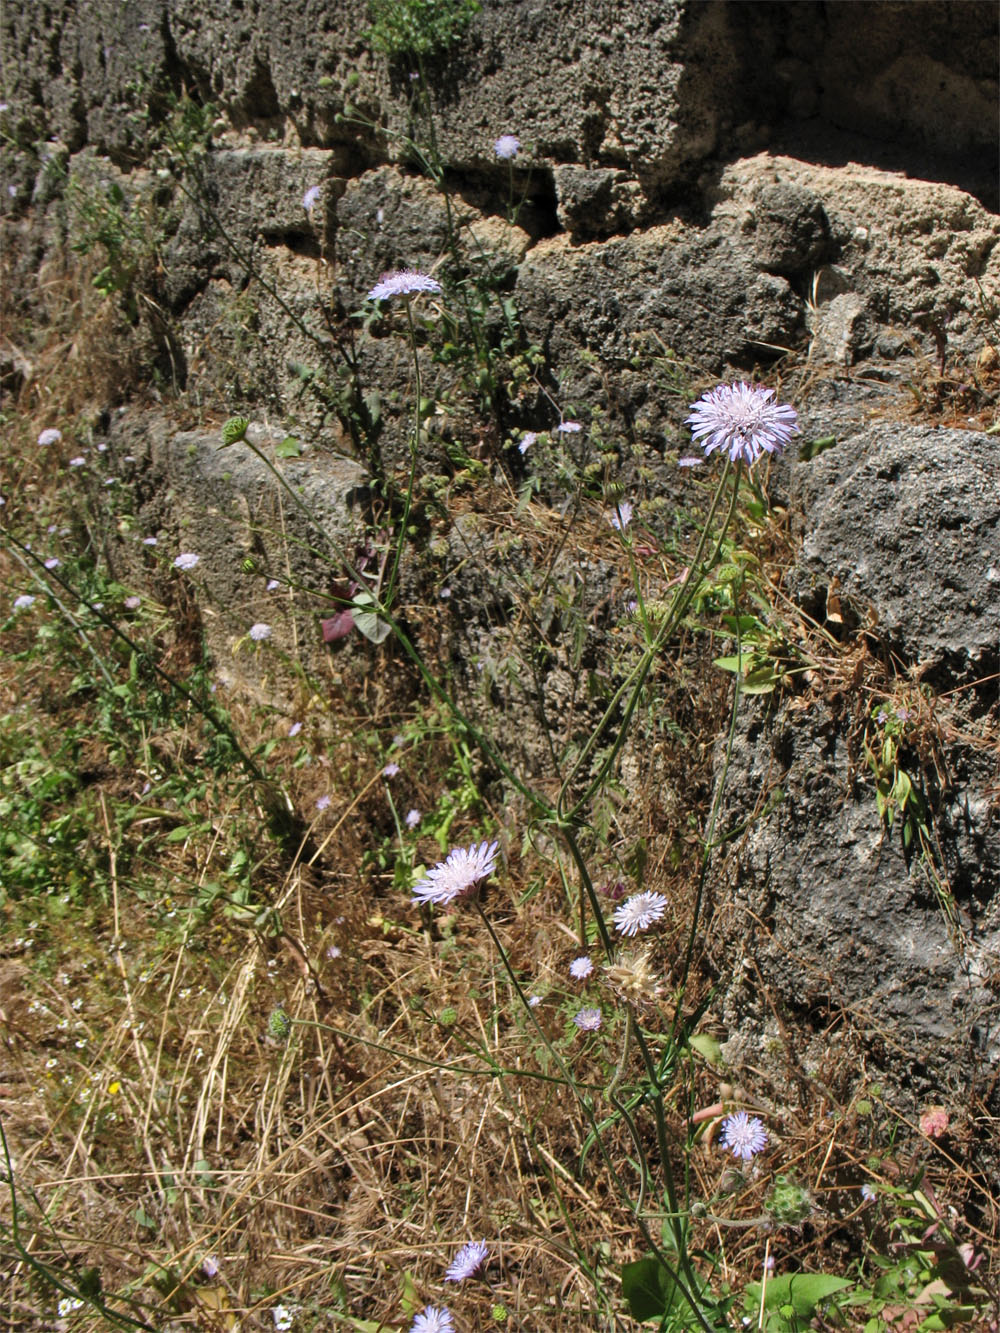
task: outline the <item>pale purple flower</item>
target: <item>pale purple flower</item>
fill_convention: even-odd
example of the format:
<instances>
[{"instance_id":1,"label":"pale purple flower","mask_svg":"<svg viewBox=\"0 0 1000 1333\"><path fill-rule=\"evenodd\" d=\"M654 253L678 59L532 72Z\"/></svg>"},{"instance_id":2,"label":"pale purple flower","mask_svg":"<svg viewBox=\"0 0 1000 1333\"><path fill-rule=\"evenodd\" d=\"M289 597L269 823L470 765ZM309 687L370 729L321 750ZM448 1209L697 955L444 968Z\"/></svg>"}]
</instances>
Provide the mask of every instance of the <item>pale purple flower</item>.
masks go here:
<instances>
[{"instance_id":1,"label":"pale purple flower","mask_svg":"<svg viewBox=\"0 0 1000 1333\"><path fill-rule=\"evenodd\" d=\"M439 592L439 598L443 600L447 600L451 598L452 594L451 588L446 586L441 588Z\"/></svg>"},{"instance_id":2,"label":"pale purple flower","mask_svg":"<svg viewBox=\"0 0 1000 1333\"><path fill-rule=\"evenodd\" d=\"M581 980L585 979L593 973L594 967L592 960L589 956L582 956L573 960L569 967L570 974L574 979Z\"/></svg>"},{"instance_id":3,"label":"pale purple flower","mask_svg":"<svg viewBox=\"0 0 1000 1333\"><path fill-rule=\"evenodd\" d=\"M407 828L411 830L415 829L420 822L422 817L421 812L415 808L411 808L407 813L405 817L405 821Z\"/></svg>"},{"instance_id":4,"label":"pale purple flower","mask_svg":"<svg viewBox=\"0 0 1000 1333\"><path fill-rule=\"evenodd\" d=\"M881 708L876 715L876 719L879 724L884 724L887 719L887 713L885 709Z\"/></svg>"},{"instance_id":5,"label":"pale purple flower","mask_svg":"<svg viewBox=\"0 0 1000 1333\"><path fill-rule=\"evenodd\" d=\"M573 434L578 433L582 430L581 424L575 421L563 421L553 429L557 433Z\"/></svg>"},{"instance_id":6,"label":"pale purple flower","mask_svg":"<svg viewBox=\"0 0 1000 1333\"><path fill-rule=\"evenodd\" d=\"M273 632L271 626L265 623L257 622L251 626L248 632L249 638L255 642L262 642L271 638Z\"/></svg>"},{"instance_id":7,"label":"pale purple flower","mask_svg":"<svg viewBox=\"0 0 1000 1333\"><path fill-rule=\"evenodd\" d=\"M440 293L442 289L440 284L432 278L413 270L403 270L384 273L379 281L369 292L367 299L376 301L398 296L408 297L423 292Z\"/></svg>"},{"instance_id":8,"label":"pale purple flower","mask_svg":"<svg viewBox=\"0 0 1000 1333\"><path fill-rule=\"evenodd\" d=\"M86 460L84 456L78 456L69 460L68 465L69 467L74 468L85 466Z\"/></svg>"},{"instance_id":9,"label":"pale purple flower","mask_svg":"<svg viewBox=\"0 0 1000 1333\"><path fill-rule=\"evenodd\" d=\"M583 1008L574 1016L573 1021L580 1030L589 1032L598 1030L602 1022L602 1015L600 1010L596 1008Z\"/></svg>"},{"instance_id":10,"label":"pale purple flower","mask_svg":"<svg viewBox=\"0 0 1000 1333\"><path fill-rule=\"evenodd\" d=\"M30 608L35 603L36 597L30 594L22 594L15 599L12 605L13 610L18 611Z\"/></svg>"},{"instance_id":11,"label":"pale purple flower","mask_svg":"<svg viewBox=\"0 0 1000 1333\"><path fill-rule=\"evenodd\" d=\"M386 778L391 778L397 775L400 771L400 767L396 762L391 762L386 764L382 771L382 776Z\"/></svg>"},{"instance_id":12,"label":"pale purple flower","mask_svg":"<svg viewBox=\"0 0 1000 1333\"><path fill-rule=\"evenodd\" d=\"M330 959L334 960L341 957L342 951L338 946L330 944L326 951L326 956Z\"/></svg>"},{"instance_id":13,"label":"pale purple flower","mask_svg":"<svg viewBox=\"0 0 1000 1333\"><path fill-rule=\"evenodd\" d=\"M528 997L528 1004L530 1008L537 1008L542 1002L542 996L535 994Z\"/></svg>"},{"instance_id":14,"label":"pale purple flower","mask_svg":"<svg viewBox=\"0 0 1000 1333\"><path fill-rule=\"evenodd\" d=\"M445 1280L458 1283L479 1273L488 1260L489 1252L486 1243L482 1242L469 1242L462 1247L446 1271Z\"/></svg>"},{"instance_id":15,"label":"pale purple flower","mask_svg":"<svg viewBox=\"0 0 1000 1333\"><path fill-rule=\"evenodd\" d=\"M200 558L197 554L189 552L178 554L173 563L175 568L184 571L190 571L198 564Z\"/></svg>"},{"instance_id":16,"label":"pale purple flower","mask_svg":"<svg viewBox=\"0 0 1000 1333\"><path fill-rule=\"evenodd\" d=\"M288 737L292 738L298 735L301 731L303 725L301 721L294 721L288 732Z\"/></svg>"},{"instance_id":17,"label":"pale purple flower","mask_svg":"<svg viewBox=\"0 0 1000 1333\"><path fill-rule=\"evenodd\" d=\"M423 1311L416 1314L410 1328L410 1333L454 1333L454 1326L451 1313L446 1307L439 1307L427 1305Z\"/></svg>"},{"instance_id":18,"label":"pale purple flower","mask_svg":"<svg viewBox=\"0 0 1000 1333\"><path fill-rule=\"evenodd\" d=\"M142 544L150 547L155 546L159 543L155 536L149 536L142 539Z\"/></svg>"},{"instance_id":19,"label":"pale purple flower","mask_svg":"<svg viewBox=\"0 0 1000 1333\"><path fill-rule=\"evenodd\" d=\"M101 453L107 452L109 447L107 443L102 442L97 445L97 451Z\"/></svg>"},{"instance_id":20,"label":"pale purple flower","mask_svg":"<svg viewBox=\"0 0 1000 1333\"><path fill-rule=\"evenodd\" d=\"M629 501L623 500L618 503L615 509L609 513L608 520L613 528L618 531L623 531L630 525L634 512L634 507Z\"/></svg>"},{"instance_id":21,"label":"pale purple flower","mask_svg":"<svg viewBox=\"0 0 1000 1333\"><path fill-rule=\"evenodd\" d=\"M456 898L468 896L477 884L493 872L496 866L497 841L490 843L483 841L478 846L474 844L467 849L459 847L452 850L444 862L440 862L430 870L424 878L415 885L413 901L421 904L434 903L443 907Z\"/></svg>"},{"instance_id":22,"label":"pale purple flower","mask_svg":"<svg viewBox=\"0 0 1000 1333\"><path fill-rule=\"evenodd\" d=\"M747 1112L741 1111L728 1116L723 1120L720 1146L732 1152L734 1156L748 1162L767 1146L768 1138L764 1125L759 1118L749 1116Z\"/></svg>"},{"instance_id":23,"label":"pale purple flower","mask_svg":"<svg viewBox=\"0 0 1000 1333\"><path fill-rule=\"evenodd\" d=\"M644 891L630 896L615 912L613 918L617 929L622 935L633 936L646 929L664 915L668 900L664 895L650 891Z\"/></svg>"},{"instance_id":24,"label":"pale purple flower","mask_svg":"<svg viewBox=\"0 0 1000 1333\"><path fill-rule=\"evenodd\" d=\"M133 595L124 599L124 607L128 610L137 610L141 605L141 596Z\"/></svg>"},{"instance_id":25,"label":"pale purple flower","mask_svg":"<svg viewBox=\"0 0 1000 1333\"><path fill-rule=\"evenodd\" d=\"M896 710L896 716L899 721L904 723L912 719L913 715L912 711L904 707L902 707Z\"/></svg>"},{"instance_id":26,"label":"pale purple flower","mask_svg":"<svg viewBox=\"0 0 1000 1333\"><path fill-rule=\"evenodd\" d=\"M320 185L313 185L307 189L303 197L302 205L306 212L310 212L320 199L322 191Z\"/></svg>"},{"instance_id":27,"label":"pale purple flower","mask_svg":"<svg viewBox=\"0 0 1000 1333\"><path fill-rule=\"evenodd\" d=\"M202 1262L202 1271L205 1276L209 1278L214 1278L219 1273L219 1264L215 1256L209 1255Z\"/></svg>"},{"instance_id":28,"label":"pale purple flower","mask_svg":"<svg viewBox=\"0 0 1000 1333\"><path fill-rule=\"evenodd\" d=\"M518 445L519 452L523 455L527 452L527 450L537 442L537 432L529 431L524 433Z\"/></svg>"},{"instance_id":29,"label":"pale purple flower","mask_svg":"<svg viewBox=\"0 0 1000 1333\"><path fill-rule=\"evenodd\" d=\"M497 139L493 146L497 158L501 160L509 160L514 158L520 150L521 144L517 137L511 134L504 134Z\"/></svg>"},{"instance_id":30,"label":"pale purple flower","mask_svg":"<svg viewBox=\"0 0 1000 1333\"><path fill-rule=\"evenodd\" d=\"M114 477L110 477L105 479L104 484L106 486L112 486L117 484L118 479Z\"/></svg>"},{"instance_id":31,"label":"pale purple flower","mask_svg":"<svg viewBox=\"0 0 1000 1333\"><path fill-rule=\"evenodd\" d=\"M860 1192L863 1199L867 1202L874 1201L877 1196L877 1191L871 1183L867 1182L860 1187Z\"/></svg>"},{"instance_id":32,"label":"pale purple flower","mask_svg":"<svg viewBox=\"0 0 1000 1333\"><path fill-rule=\"evenodd\" d=\"M44 567L48 570L54 570L60 567L62 563L57 557L52 557L44 561Z\"/></svg>"},{"instance_id":33,"label":"pale purple flower","mask_svg":"<svg viewBox=\"0 0 1000 1333\"><path fill-rule=\"evenodd\" d=\"M744 461L748 466L755 464L764 452L780 454L796 432L800 433L795 410L789 406L774 402L774 390L741 382L719 386L703 395L692 407L691 415L685 420L692 428L693 440L703 448L707 458L716 448L727 451L732 462Z\"/></svg>"},{"instance_id":34,"label":"pale purple flower","mask_svg":"<svg viewBox=\"0 0 1000 1333\"><path fill-rule=\"evenodd\" d=\"M318 811L325 811L330 807L331 799L329 795L324 794L316 800L315 806Z\"/></svg>"},{"instance_id":35,"label":"pale purple flower","mask_svg":"<svg viewBox=\"0 0 1000 1333\"><path fill-rule=\"evenodd\" d=\"M279 580L271 578L267 583L265 591L269 592L277 590L280 586Z\"/></svg>"},{"instance_id":36,"label":"pale purple flower","mask_svg":"<svg viewBox=\"0 0 1000 1333\"><path fill-rule=\"evenodd\" d=\"M685 456L678 459L678 466L682 468L689 468L701 466L705 462L704 458L696 456Z\"/></svg>"},{"instance_id":37,"label":"pale purple flower","mask_svg":"<svg viewBox=\"0 0 1000 1333\"><path fill-rule=\"evenodd\" d=\"M41 431L36 442L41 446L49 446L60 442L62 438L62 432L56 428L48 428Z\"/></svg>"}]
</instances>

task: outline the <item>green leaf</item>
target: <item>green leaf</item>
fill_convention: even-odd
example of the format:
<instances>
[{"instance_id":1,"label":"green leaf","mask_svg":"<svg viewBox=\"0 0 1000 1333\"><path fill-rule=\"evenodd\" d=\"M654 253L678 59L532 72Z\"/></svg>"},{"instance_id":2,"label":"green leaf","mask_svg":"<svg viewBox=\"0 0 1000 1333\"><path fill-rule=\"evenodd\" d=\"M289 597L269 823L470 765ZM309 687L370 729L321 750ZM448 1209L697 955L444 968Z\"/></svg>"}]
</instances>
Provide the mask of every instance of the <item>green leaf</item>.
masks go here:
<instances>
[{"instance_id":1,"label":"green leaf","mask_svg":"<svg viewBox=\"0 0 1000 1333\"><path fill-rule=\"evenodd\" d=\"M721 657L714 660L713 664L723 670L735 673L739 673L742 669L744 661L748 659L750 654L746 653L744 654Z\"/></svg>"},{"instance_id":2,"label":"green leaf","mask_svg":"<svg viewBox=\"0 0 1000 1333\"><path fill-rule=\"evenodd\" d=\"M288 435L283 438L281 442L275 446L275 455L279 458L290 458L299 457L302 452L301 444L297 436L292 435Z\"/></svg>"},{"instance_id":3,"label":"green leaf","mask_svg":"<svg viewBox=\"0 0 1000 1333\"><path fill-rule=\"evenodd\" d=\"M392 632L392 626L375 612L363 609L375 605L375 600L370 593L359 592L352 601L352 613L354 624L358 631L375 644L381 644Z\"/></svg>"},{"instance_id":4,"label":"green leaf","mask_svg":"<svg viewBox=\"0 0 1000 1333\"><path fill-rule=\"evenodd\" d=\"M711 1035L704 1033L698 1033L688 1038L688 1045L705 1059L709 1064L716 1065L723 1063L720 1043Z\"/></svg>"},{"instance_id":5,"label":"green leaf","mask_svg":"<svg viewBox=\"0 0 1000 1333\"><path fill-rule=\"evenodd\" d=\"M811 1318L817 1306L834 1294L852 1286L849 1280L823 1274L785 1274L770 1279L767 1284L764 1299L765 1308L770 1311L779 1311L784 1314L785 1309L803 1319ZM754 1283L747 1287L745 1295L745 1308L755 1310L760 1309L761 1283Z\"/></svg>"},{"instance_id":6,"label":"green leaf","mask_svg":"<svg viewBox=\"0 0 1000 1333\"><path fill-rule=\"evenodd\" d=\"M651 1255L640 1260L624 1265L622 1269L622 1289L632 1316L640 1322L664 1316L673 1304L676 1293L675 1284L671 1276L659 1260Z\"/></svg>"}]
</instances>

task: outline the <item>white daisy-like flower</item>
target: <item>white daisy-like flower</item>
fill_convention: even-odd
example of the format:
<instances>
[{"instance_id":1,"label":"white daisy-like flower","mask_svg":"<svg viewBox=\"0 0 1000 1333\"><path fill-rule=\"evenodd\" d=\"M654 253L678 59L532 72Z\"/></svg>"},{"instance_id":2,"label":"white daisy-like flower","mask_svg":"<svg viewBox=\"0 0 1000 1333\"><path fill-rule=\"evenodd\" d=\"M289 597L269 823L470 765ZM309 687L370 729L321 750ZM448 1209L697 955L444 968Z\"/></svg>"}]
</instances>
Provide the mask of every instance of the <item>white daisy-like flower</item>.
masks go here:
<instances>
[{"instance_id":1,"label":"white daisy-like flower","mask_svg":"<svg viewBox=\"0 0 1000 1333\"><path fill-rule=\"evenodd\" d=\"M440 862L428 871L427 875L414 886L412 901L422 904L433 903L443 907L457 898L469 896L477 884L493 872L496 866L497 840L490 843L483 841L478 846L472 845L467 849L459 847L452 850L444 862Z\"/></svg>"},{"instance_id":2,"label":"white daisy-like flower","mask_svg":"<svg viewBox=\"0 0 1000 1333\"><path fill-rule=\"evenodd\" d=\"M619 933L628 936L635 936L639 931L644 931L663 916L667 905L667 898L663 895L649 890L632 895L614 913L614 922Z\"/></svg>"},{"instance_id":3,"label":"white daisy-like flower","mask_svg":"<svg viewBox=\"0 0 1000 1333\"><path fill-rule=\"evenodd\" d=\"M446 1271L445 1280L451 1282L461 1282L479 1273L488 1261L489 1251L485 1241L479 1242L469 1242L462 1247Z\"/></svg>"},{"instance_id":4,"label":"white daisy-like flower","mask_svg":"<svg viewBox=\"0 0 1000 1333\"><path fill-rule=\"evenodd\" d=\"M454 1333L454 1326L451 1313L446 1307L427 1306L415 1316L409 1333Z\"/></svg>"},{"instance_id":5,"label":"white daisy-like flower","mask_svg":"<svg viewBox=\"0 0 1000 1333\"><path fill-rule=\"evenodd\" d=\"M398 296L408 297L423 292L437 294L442 291L440 283L426 275L410 269L385 273L376 285L369 291L367 299L376 301Z\"/></svg>"},{"instance_id":6,"label":"white daisy-like flower","mask_svg":"<svg viewBox=\"0 0 1000 1333\"><path fill-rule=\"evenodd\" d=\"M743 461L750 467L766 452L780 455L794 434L800 433L795 410L789 405L775 403L775 390L742 382L719 386L703 395L694 405L685 423L691 426L694 441L704 449L706 457L717 449L725 450L733 463Z\"/></svg>"},{"instance_id":7,"label":"white daisy-like flower","mask_svg":"<svg viewBox=\"0 0 1000 1333\"><path fill-rule=\"evenodd\" d=\"M593 962L589 956L582 956L573 960L569 967L570 974L574 979L583 980L590 976L594 970Z\"/></svg>"}]
</instances>

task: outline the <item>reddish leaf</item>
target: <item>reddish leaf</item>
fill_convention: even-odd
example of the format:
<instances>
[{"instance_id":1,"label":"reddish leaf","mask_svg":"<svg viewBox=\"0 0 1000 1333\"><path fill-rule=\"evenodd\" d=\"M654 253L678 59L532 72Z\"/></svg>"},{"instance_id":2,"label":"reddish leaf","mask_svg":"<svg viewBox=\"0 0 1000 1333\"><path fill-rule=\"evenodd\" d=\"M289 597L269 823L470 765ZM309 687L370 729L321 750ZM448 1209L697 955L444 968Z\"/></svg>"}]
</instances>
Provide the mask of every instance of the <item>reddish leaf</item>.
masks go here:
<instances>
[{"instance_id":1,"label":"reddish leaf","mask_svg":"<svg viewBox=\"0 0 1000 1333\"><path fill-rule=\"evenodd\" d=\"M354 628L352 609L348 608L337 613L332 617L321 621L322 638L325 643L330 643L338 641L346 637Z\"/></svg>"}]
</instances>

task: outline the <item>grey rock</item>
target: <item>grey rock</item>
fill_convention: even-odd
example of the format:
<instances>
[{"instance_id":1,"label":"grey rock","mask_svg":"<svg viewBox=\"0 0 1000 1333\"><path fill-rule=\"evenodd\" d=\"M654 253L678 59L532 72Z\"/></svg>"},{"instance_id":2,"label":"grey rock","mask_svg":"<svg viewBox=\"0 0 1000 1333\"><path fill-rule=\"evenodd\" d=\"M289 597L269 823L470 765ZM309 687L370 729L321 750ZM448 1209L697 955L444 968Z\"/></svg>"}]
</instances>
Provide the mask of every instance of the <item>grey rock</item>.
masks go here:
<instances>
[{"instance_id":1,"label":"grey rock","mask_svg":"<svg viewBox=\"0 0 1000 1333\"><path fill-rule=\"evenodd\" d=\"M756 225L754 237L754 247L757 260L764 269L789 276L811 269L821 261L829 243L829 228L821 200L810 191L784 182L763 187L756 201Z\"/></svg>"}]
</instances>

